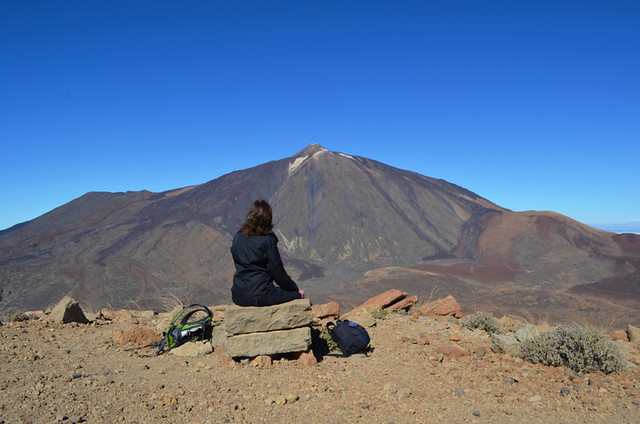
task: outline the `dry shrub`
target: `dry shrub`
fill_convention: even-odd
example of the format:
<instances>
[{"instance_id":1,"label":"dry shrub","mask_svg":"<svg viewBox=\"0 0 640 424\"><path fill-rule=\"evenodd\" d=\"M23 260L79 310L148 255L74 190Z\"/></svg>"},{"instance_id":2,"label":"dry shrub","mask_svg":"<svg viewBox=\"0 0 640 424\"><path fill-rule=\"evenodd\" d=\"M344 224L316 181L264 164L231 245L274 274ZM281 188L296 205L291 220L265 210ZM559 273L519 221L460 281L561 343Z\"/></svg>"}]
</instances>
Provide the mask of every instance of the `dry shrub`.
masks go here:
<instances>
[{"instance_id":1,"label":"dry shrub","mask_svg":"<svg viewBox=\"0 0 640 424\"><path fill-rule=\"evenodd\" d=\"M472 315L469 315L461 319L462 324L471 329L480 329L485 331L490 334L501 334L504 332L502 327L500 323L491 313L479 311Z\"/></svg>"},{"instance_id":2,"label":"dry shrub","mask_svg":"<svg viewBox=\"0 0 640 424\"><path fill-rule=\"evenodd\" d=\"M30 317L22 311L16 311L11 317L10 321L15 322L25 322L30 320Z\"/></svg>"},{"instance_id":3,"label":"dry shrub","mask_svg":"<svg viewBox=\"0 0 640 424\"><path fill-rule=\"evenodd\" d=\"M606 374L623 371L626 366L626 360L615 344L607 340L603 334L592 329L580 326L571 327L567 326L559 326L554 330L525 341L521 345L521 353L523 358L535 363L537 362L550 366L565 366L576 372L587 373L601 371Z\"/></svg>"}]
</instances>

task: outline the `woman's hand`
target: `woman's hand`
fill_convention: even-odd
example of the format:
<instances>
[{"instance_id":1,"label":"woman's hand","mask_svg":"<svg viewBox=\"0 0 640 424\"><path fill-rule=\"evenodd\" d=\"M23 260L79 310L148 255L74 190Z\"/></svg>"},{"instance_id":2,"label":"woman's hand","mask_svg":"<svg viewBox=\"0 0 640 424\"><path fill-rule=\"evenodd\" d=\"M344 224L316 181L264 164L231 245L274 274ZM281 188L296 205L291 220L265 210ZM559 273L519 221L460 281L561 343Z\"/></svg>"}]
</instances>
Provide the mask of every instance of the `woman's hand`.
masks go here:
<instances>
[{"instance_id":1,"label":"woman's hand","mask_svg":"<svg viewBox=\"0 0 640 424\"><path fill-rule=\"evenodd\" d=\"M298 291L300 294L302 299L306 298L305 297L305 292L301 289L298 290Z\"/></svg>"}]
</instances>

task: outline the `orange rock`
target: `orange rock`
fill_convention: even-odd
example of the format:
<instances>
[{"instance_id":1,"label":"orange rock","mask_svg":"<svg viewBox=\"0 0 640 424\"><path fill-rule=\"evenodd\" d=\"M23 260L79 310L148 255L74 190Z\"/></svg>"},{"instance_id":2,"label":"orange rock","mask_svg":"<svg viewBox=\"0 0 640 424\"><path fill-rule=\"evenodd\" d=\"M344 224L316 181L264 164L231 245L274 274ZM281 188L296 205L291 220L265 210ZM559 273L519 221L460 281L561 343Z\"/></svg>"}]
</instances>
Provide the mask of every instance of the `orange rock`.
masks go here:
<instances>
[{"instance_id":1,"label":"orange rock","mask_svg":"<svg viewBox=\"0 0 640 424\"><path fill-rule=\"evenodd\" d=\"M312 367L317 365L317 360L312 350L307 351L309 352L304 352L299 356L298 361L298 362L304 366L308 367Z\"/></svg>"},{"instance_id":2,"label":"orange rock","mask_svg":"<svg viewBox=\"0 0 640 424\"><path fill-rule=\"evenodd\" d=\"M319 319L330 317L338 317L340 314L340 305L336 302L329 302L329 303L318 305L312 305L312 314L314 318Z\"/></svg>"},{"instance_id":3,"label":"orange rock","mask_svg":"<svg viewBox=\"0 0 640 424\"><path fill-rule=\"evenodd\" d=\"M409 308L418 302L418 297L414 295L415 296L408 297L401 300L393 304L392 304L386 308L387 310L391 311L403 309L407 309Z\"/></svg>"},{"instance_id":4,"label":"orange rock","mask_svg":"<svg viewBox=\"0 0 640 424\"><path fill-rule=\"evenodd\" d=\"M437 347L436 352L441 354L446 357L455 358L460 358L469 355L465 350L457 346L448 344L444 344Z\"/></svg>"},{"instance_id":5,"label":"orange rock","mask_svg":"<svg viewBox=\"0 0 640 424\"><path fill-rule=\"evenodd\" d=\"M611 340L616 341L620 341L629 342L629 340L627 336L627 332L623 330L616 330L611 333L610 338Z\"/></svg>"},{"instance_id":6,"label":"orange rock","mask_svg":"<svg viewBox=\"0 0 640 424\"><path fill-rule=\"evenodd\" d=\"M393 304L406 297L407 293L397 289L391 289L370 299L361 305L346 313L344 317L354 316L361 312L371 312L379 310Z\"/></svg>"},{"instance_id":7,"label":"orange rock","mask_svg":"<svg viewBox=\"0 0 640 424\"><path fill-rule=\"evenodd\" d=\"M102 308L100 312L100 313L105 319L110 320L114 320L115 318L115 313L113 310L105 308Z\"/></svg>"},{"instance_id":8,"label":"orange rock","mask_svg":"<svg viewBox=\"0 0 640 424\"><path fill-rule=\"evenodd\" d=\"M133 315L130 310L122 309L115 311L109 309L103 308L100 312L105 319L113 321L133 321Z\"/></svg>"},{"instance_id":9,"label":"orange rock","mask_svg":"<svg viewBox=\"0 0 640 424\"><path fill-rule=\"evenodd\" d=\"M266 355L262 355L254 358L251 362L252 365L257 367L260 368L267 368L271 366L272 364L272 359L270 356Z\"/></svg>"},{"instance_id":10,"label":"orange rock","mask_svg":"<svg viewBox=\"0 0 640 424\"><path fill-rule=\"evenodd\" d=\"M449 295L443 299L441 299L425 304L421 309L421 313L426 316L434 318L439 317L443 317L452 316L458 318L462 318L462 311L461 307L457 301L453 296Z\"/></svg>"},{"instance_id":11,"label":"orange rock","mask_svg":"<svg viewBox=\"0 0 640 424\"><path fill-rule=\"evenodd\" d=\"M220 345L222 346L217 346L214 351L214 352L220 356L220 361L222 366L231 366L235 365L235 361L234 360L227 352L224 346Z\"/></svg>"},{"instance_id":12,"label":"orange rock","mask_svg":"<svg viewBox=\"0 0 640 424\"><path fill-rule=\"evenodd\" d=\"M46 317L46 314L42 311L29 311L25 312L25 314L30 317L34 317L40 319L42 319Z\"/></svg>"},{"instance_id":13,"label":"orange rock","mask_svg":"<svg viewBox=\"0 0 640 424\"><path fill-rule=\"evenodd\" d=\"M117 331L113 338L115 342L122 344L130 344L138 346L145 346L157 342L162 337L150 329L142 328L132 325L129 331Z\"/></svg>"}]
</instances>

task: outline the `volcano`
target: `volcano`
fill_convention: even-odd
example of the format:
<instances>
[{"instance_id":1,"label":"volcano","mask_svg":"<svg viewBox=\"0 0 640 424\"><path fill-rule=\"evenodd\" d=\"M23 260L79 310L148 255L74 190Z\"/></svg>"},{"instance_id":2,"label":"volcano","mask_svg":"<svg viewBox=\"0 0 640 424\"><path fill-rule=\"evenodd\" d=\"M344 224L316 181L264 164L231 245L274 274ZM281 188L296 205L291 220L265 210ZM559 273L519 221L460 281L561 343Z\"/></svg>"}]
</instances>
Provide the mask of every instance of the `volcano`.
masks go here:
<instances>
[{"instance_id":1,"label":"volcano","mask_svg":"<svg viewBox=\"0 0 640 424\"><path fill-rule=\"evenodd\" d=\"M90 309L132 307L159 309L176 301L214 304L230 302L230 288L234 269L229 249L233 234L237 231L250 204L257 199L267 199L273 207L275 230L287 270L316 303L335 299L347 308L391 286L425 297L453 294L468 312L480 307L500 314L517 313L552 320L574 320L600 316L637 324L640 301L640 235L606 233L553 212L513 212L453 183L389 166L371 159L330 151L315 143L291 157L233 172L202 184L163 192L89 193L35 219L0 232L0 311L44 309L68 293Z\"/></svg>"}]
</instances>

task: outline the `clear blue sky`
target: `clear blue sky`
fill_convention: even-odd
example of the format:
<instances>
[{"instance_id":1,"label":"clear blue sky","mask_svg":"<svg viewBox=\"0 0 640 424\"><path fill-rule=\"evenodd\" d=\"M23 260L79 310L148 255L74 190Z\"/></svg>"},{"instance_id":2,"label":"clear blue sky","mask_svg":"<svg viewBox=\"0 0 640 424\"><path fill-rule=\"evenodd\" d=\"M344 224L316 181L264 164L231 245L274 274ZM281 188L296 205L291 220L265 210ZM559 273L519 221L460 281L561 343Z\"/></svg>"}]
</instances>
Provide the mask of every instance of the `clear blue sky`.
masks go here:
<instances>
[{"instance_id":1,"label":"clear blue sky","mask_svg":"<svg viewBox=\"0 0 640 424\"><path fill-rule=\"evenodd\" d=\"M287 157L316 142L333 151L362 156L457 184L512 210L552 210L586 223L640 223L640 1L476 1L297 1L212 1L22 0L0 2L0 200L0 229L31 219L90 191L165 190L202 183L232 171Z\"/></svg>"}]
</instances>

